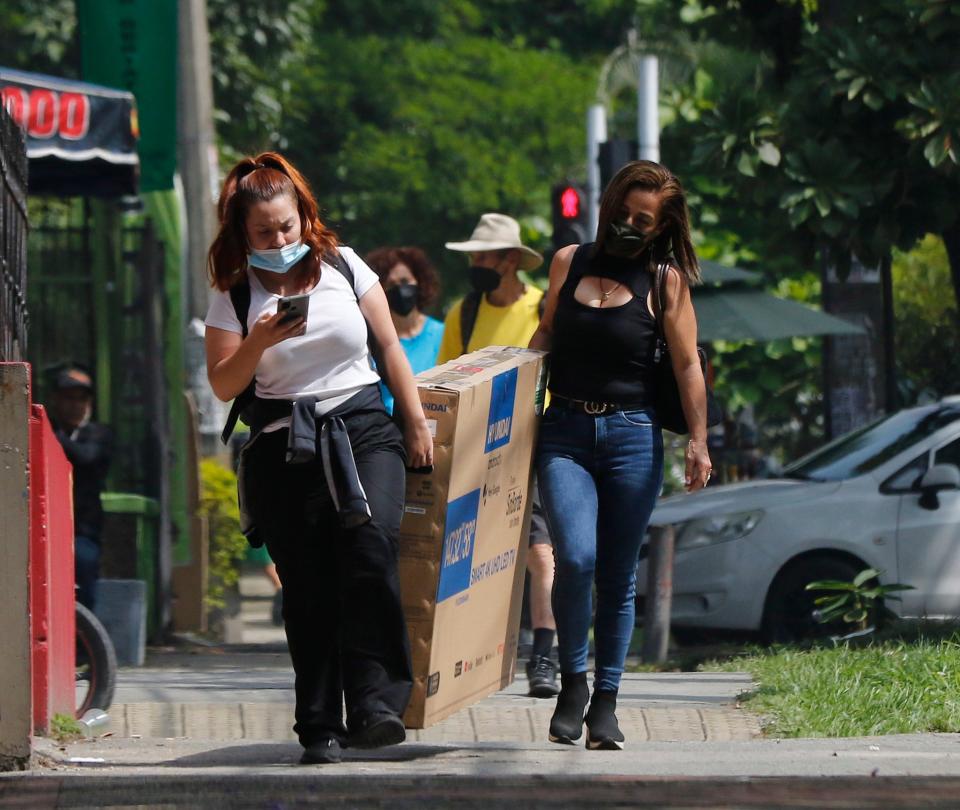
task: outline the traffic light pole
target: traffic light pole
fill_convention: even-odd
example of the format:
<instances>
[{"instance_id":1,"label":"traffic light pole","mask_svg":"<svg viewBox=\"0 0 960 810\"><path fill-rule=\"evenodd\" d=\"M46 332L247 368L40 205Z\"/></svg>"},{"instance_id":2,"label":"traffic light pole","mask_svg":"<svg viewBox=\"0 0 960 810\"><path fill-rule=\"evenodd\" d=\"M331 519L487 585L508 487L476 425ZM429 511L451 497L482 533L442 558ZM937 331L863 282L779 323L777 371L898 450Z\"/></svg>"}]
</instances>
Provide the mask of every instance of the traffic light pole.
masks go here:
<instances>
[{"instance_id":1,"label":"traffic light pole","mask_svg":"<svg viewBox=\"0 0 960 810\"><path fill-rule=\"evenodd\" d=\"M586 132L587 136L587 181L586 185L587 209L587 221L590 239L596 238L599 212L599 202L602 191L601 177L599 161L599 148L601 143L607 141L607 124L606 109L603 104L593 104L587 110Z\"/></svg>"},{"instance_id":2,"label":"traffic light pole","mask_svg":"<svg viewBox=\"0 0 960 810\"><path fill-rule=\"evenodd\" d=\"M659 112L658 105L659 93L658 60L656 56L644 55L639 58L638 93L638 111L637 128L640 159L650 160L656 162L660 162L659 129Z\"/></svg>"}]
</instances>

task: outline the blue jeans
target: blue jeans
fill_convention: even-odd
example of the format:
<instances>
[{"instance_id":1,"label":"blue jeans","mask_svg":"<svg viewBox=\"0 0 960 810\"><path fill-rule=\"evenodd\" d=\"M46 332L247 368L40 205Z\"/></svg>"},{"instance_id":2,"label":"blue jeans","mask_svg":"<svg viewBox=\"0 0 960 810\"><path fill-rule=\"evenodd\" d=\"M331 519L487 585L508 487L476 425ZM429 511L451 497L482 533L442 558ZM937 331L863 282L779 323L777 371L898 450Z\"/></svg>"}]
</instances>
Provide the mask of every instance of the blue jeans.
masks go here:
<instances>
[{"instance_id":1,"label":"blue jeans","mask_svg":"<svg viewBox=\"0 0 960 810\"><path fill-rule=\"evenodd\" d=\"M75 538L75 575L77 588L76 599L91 611L95 611L97 583L99 576L101 549L100 543L93 537L78 535Z\"/></svg>"},{"instance_id":2,"label":"blue jeans","mask_svg":"<svg viewBox=\"0 0 960 810\"><path fill-rule=\"evenodd\" d=\"M634 625L638 551L663 480L663 439L652 410L620 411L601 416L589 416L554 401L542 420L536 458L540 492L554 544L556 564L553 605L556 622L561 673L586 672L592 608L592 585L596 580L597 602L595 629L595 690L618 690Z\"/></svg>"}]
</instances>

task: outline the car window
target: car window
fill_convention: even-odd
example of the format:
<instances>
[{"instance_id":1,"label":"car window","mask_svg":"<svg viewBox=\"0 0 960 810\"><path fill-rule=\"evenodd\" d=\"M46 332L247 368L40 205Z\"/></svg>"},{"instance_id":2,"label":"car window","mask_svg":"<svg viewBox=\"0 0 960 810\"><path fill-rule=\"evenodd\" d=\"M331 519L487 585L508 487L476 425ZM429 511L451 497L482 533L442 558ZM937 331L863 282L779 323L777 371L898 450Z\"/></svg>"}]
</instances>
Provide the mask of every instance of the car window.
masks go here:
<instances>
[{"instance_id":1,"label":"car window","mask_svg":"<svg viewBox=\"0 0 960 810\"><path fill-rule=\"evenodd\" d=\"M914 459L884 481L880 488L881 492L889 494L909 492L917 489L920 480L927 469L928 453L924 453Z\"/></svg>"},{"instance_id":2,"label":"car window","mask_svg":"<svg viewBox=\"0 0 960 810\"><path fill-rule=\"evenodd\" d=\"M898 412L843 436L785 468L784 477L826 481L844 480L871 471L943 427L960 420L960 406L931 405Z\"/></svg>"},{"instance_id":3,"label":"car window","mask_svg":"<svg viewBox=\"0 0 960 810\"><path fill-rule=\"evenodd\" d=\"M952 464L960 467L960 437L935 451L934 460L934 464Z\"/></svg>"}]
</instances>

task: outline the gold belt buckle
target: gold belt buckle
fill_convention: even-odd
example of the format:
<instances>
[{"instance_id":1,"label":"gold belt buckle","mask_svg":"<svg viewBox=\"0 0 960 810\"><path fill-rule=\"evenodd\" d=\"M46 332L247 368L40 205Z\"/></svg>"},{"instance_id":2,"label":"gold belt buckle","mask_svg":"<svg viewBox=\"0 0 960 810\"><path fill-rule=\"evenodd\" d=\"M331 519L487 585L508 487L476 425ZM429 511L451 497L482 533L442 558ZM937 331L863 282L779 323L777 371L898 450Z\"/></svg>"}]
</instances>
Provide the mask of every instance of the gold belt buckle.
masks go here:
<instances>
[{"instance_id":1,"label":"gold belt buckle","mask_svg":"<svg viewBox=\"0 0 960 810\"><path fill-rule=\"evenodd\" d=\"M584 402L584 412L590 415L602 415L607 409L607 404L593 401Z\"/></svg>"}]
</instances>

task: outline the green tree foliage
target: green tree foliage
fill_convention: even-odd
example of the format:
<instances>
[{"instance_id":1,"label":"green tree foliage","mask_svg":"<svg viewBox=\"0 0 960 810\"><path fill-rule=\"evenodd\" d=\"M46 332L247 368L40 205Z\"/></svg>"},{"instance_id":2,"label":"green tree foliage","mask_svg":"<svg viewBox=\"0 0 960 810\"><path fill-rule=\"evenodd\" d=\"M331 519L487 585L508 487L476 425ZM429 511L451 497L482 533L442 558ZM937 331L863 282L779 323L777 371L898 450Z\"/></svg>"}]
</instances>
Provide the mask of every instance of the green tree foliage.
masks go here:
<instances>
[{"instance_id":1,"label":"green tree foliage","mask_svg":"<svg viewBox=\"0 0 960 810\"><path fill-rule=\"evenodd\" d=\"M913 403L919 397L936 398L960 392L960 336L956 327L958 319L956 300L952 294L948 259L942 240L930 234L913 250L907 253L894 251L892 275L894 287L896 355L902 400Z\"/></svg>"},{"instance_id":2,"label":"green tree foliage","mask_svg":"<svg viewBox=\"0 0 960 810\"><path fill-rule=\"evenodd\" d=\"M576 62L563 49L564 41L552 35L530 47L521 22L537 15L534 3L504 2L483 5L467 2L437 4L413 0L365 4L362 16L351 2L270 2L258 8L241 10L225 0L210 0L218 128L223 156L228 163L239 154L266 148L282 148L311 180L325 216L343 239L363 252L382 244L420 244L447 270L448 292L456 292L462 281L462 262L442 248L445 241L465 238L483 211L502 210L522 219L532 240L545 247L550 185L566 173L583 173L583 112L594 86L595 65ZM569 31L570 8L556 2L544 11L556 32ZM610 19L596 11L609 3L577 3L610 29ZM273 24L280 6L286 7L284 27Z\"/></svg>"},{"instance_id":3,"label":"green tree foliage","mask_svg":"<svg viewBox=\"0 0 960 810\"><path fill-rule=\"evenodd\" d=\"M0 64L12 68L72 78L79 78L79 46L76 34L77 18L74 0L0 0Z\"/></svg>"},{"instance_id":4,"label":"green tree foliage","mask_svg":"<svg viewBox=\"0 0 960 810\"><path fill-rule=\"evenodd\" d=\"M960 30L956 5L938 0L857 0L806 2L755 0L679 0L664 4L675 12L676 50L691 60L690 81L667 92L672 114L662 136L664 159L690 187L695 218L706 237L699 246L705 256L719 241L723 253L764 274L770 286L813 304L819 299L819 268L825 254L842 269L852 253L871 263L897 249L908 250L926 233L942 233L954 262L954 288L960 292L960 227L957 142L953 44ZM820 341L803 340L787 353L778 344L716 348L717 391L734 410L741 403L753 403L768 446L779 444L785 457L807 448L791 446L790 436L816 441L820 417ZM955 325L933 310L912 309L910 326L897 329L903 371L934 360L934 347L946 353L956 344ZM942 392L948 369L937 384L917 378L904 394L926 386Z\"/></svg>"},{"instance_id":5,"label":"green tree foliage","mask_svg":"<svg viewBox=\"0 0 960 810\"><path fill-rule=\"evenodd\" d=\"M822 0L815 6L784 2L686 1L685 8L698 8L702 17L691 28L736 53L746 44L757 60L749 83L715 84L705 112L695 123L706 128L705 137L690 133L698 148L694 158L704 168L716 168L741 200L756 203L769 224L822 245L841 266L854 254L873 265L895 247L908 250L925 234L960 229L960 118L960 90L954 80L955 44L960 33L960 14L955 4L939 0ZM955 270L956 289L960 292L960 265Z\"/></svg>"}]
</instances>

